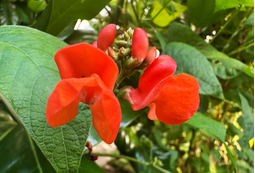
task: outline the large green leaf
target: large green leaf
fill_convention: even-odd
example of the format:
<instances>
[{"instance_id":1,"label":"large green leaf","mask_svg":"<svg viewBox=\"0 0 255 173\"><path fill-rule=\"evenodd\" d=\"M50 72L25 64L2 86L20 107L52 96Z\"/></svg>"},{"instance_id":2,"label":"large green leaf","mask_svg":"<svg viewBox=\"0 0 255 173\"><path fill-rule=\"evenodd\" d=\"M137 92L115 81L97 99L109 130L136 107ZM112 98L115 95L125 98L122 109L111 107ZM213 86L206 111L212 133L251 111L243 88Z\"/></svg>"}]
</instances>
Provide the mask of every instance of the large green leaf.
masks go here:
<instances>
[{"instance_id":1,"label":"large green leaf","mask_svg":"<svg viewBox=\"0 0 255 173\"><path fill-rule=\"evenodd\" d=\"M194 47L202 53L207 59L211 61L211 64L214 70L214 73L219 77L225 79L229 79L235 77L243 71L248 66L233 58L228 57L227 55L219 51L209 44L207 43L200 37L188 27L184 25L179 23L173 22L170 26L168 30L168 38L170 42L182 42L190 45Z\"/></svg>"},{"instance_id":2,"label":"large green leaf","mask_svg":"<svg viewBox=\"0 0 255 173\"><path fill-rule=\"evenodd\" d=\"M57 0L50 0L48 4L48 5L43 13L41 19L40 17L37 23L37 28L53 35L58 35L67 25L73 21L79 19L90 19L97 15L100 11L101 9L105 7L110 0Z\"/></svg>"},{"instance_id":3,"label":"large green leaf","mask_svg":"<svg viewBox=\"0 0 255 173\"><path fill-rule=\"evenodd\" d=\"M194 115L191 119L184 123L199 129L200 130L209 136L215 139L221 140L223 142L225 141L226 129L221 123L209 118L204 115L197 112Z\"/></svg>"},{"instance_id":4,"label":"large green leaf","mask_svg":"<svg viewBox=\"0 0 255 173\"><path fill-rule=\"evenodd\" d=\"M77 172L80 162L81 157L87 137L91 123L91 116L90 111L86 105L80 105L80 111L74 120L62 126L53 128L49 126L46 120L45 113L47 99L57 83L60 79L56 64L53 59L55 52L66 45L65 43L52 36L30 28L25 27L3 26L0 30L0 96L14 116L18 119L20 119L31 136L35 141L46 157L58 172Z\"/></svg>"},{"instance_id":5,"label":"large green leaf","mask_svg":"<svg viewBox=\"0 0 255 173\"><path fill-rule=\"evenodd\" d=\"M0 158L0 172L8 173L21 172L41 172L54 173L56 172L41 152L39 148L37 146L32 140L25 129L21 124L17 124L10 132L10 133L3 138L0 143L0 151L1 149Z\"/></svg>"},{"instance_id":6,"label":"large green leaf","mask_svg":"<svg viewBox=\"0 0 255 173\"><path fill-rule=\"evenodd\" d=\"M175 60L177 64L177 67L176 74L185 73L192 75L193 76L198 80L200 88L199 91L200 94L209 95L214 95L219 97L224 98L221 86L214 73L212 68L207 60L205 56L196 49L184 43L173 42L165 46L163 54L166 54L170 56Z\"/></svg>"}]
</instances>

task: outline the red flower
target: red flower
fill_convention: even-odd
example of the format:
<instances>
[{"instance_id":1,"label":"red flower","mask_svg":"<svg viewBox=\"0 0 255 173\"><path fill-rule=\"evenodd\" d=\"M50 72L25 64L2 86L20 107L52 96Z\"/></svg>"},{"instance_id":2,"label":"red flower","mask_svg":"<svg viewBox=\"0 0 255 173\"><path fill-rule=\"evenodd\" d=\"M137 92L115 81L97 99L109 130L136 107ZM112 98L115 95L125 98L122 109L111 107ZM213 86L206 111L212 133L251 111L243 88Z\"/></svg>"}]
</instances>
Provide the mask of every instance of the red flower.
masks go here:
<instances>
[{"instance_id":1,"label":"red flower","mask_svg":"<svg viewBox=\"0 0 255 173\"><path fill-rule=\"evenodd\" d=\"M147 68L141 76L139 81L139 85L137 89L130 87L124 89L126 92L125 98L128 100L134 110L138 110L147 106L151 107L147 117L152 120L159 120L167 124L179 124L184 122L190 119L197 110L199 105L199 96L198 92L199 88L199 84L195 78L189 75L185 74L181 74L173 76L172 75L175 71L177 66L174 60L170 57L166 55L162 55L153 61L153 63L147 67Z\"/></svg>"},{"instance_id":2,"label":"red flower","mask_svg":"<svg viewBox=\"0 0 255 173\"><path fill-rule=\"evenodd\" d=\"M62 79L56 86L48 100L46 111L46 117L50 126L54 127L63 125L74 119L78 112L78 107L79 101L89 105L92 115L93 126L103 141L109 144L114 141L118 132L121 119L121 112L119 103L112 91L118 74L118 68L113 60L104 52L86 43L82 43L66 47L58 51L55 55L55 61L58 67L60 75Z\"/></svg>"}]
</instances>

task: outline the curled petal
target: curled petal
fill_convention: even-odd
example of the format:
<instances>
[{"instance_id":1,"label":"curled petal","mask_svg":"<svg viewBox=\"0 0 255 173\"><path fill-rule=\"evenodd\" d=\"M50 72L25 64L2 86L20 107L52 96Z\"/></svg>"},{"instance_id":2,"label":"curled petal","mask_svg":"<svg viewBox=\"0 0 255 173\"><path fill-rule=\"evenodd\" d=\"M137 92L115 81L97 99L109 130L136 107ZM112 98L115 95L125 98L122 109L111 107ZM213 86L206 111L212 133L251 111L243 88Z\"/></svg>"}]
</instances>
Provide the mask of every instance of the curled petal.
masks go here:
<instances>
[{"instance_id":1,"label":"curled petal","mask_svg":"<svg viewBox=\"0 0 255 173\"><path fill-rule=\"evenodd\" d=\"M132 39L132 58L137 60L138 61L142 63L142 62L145 58L147 54L149 45L148 37L146 33L143 29L139 28L136 28L134 31Z\"/></svg>"},{"instance_id":2,"label":"curled petal","mask_svg":"<svg viewBox=\"0 0 255 173\"><path fill-rule=\"evenodd\" d=\"M77 79L74 78L61 80L57 85L50 96L47 103L46 112L46 117L48 122L50 126L54 127L66 124L67 123L74 119L78 112L78 107L79 101L88 104L91 109L92 115L92 119L95 129L98 133L102 140L109 144L113 142L116 138L121 120L121 112L119 103L112 91L108 89L98 75L94 74L89 77Z\"/></svg>"},{"instance_id":3,"label":"curled petal","mask_svg":"<svg viewBox=\"0 0 255 173\"><path fill-rule=\"evenodd\" d=\"M108 24L110 25L106 25L100 32L98 36L97 43L97 47L102 50L105 51L106 51L109 46L111 46L115 38L116 32L116 25L114 24Z\"/></svg>"},{"instance_id":4,"label":"curled petal","mask_svg":"<svg viewBox=\"0 0 255 173\"><path fill-rule=\"evenodd\" d=\"M112 90L114 86L118 73L118 68L114 61L106 53L99 49L92 46L92 45L85 43L80 43L82 44L77 44L65 47L61 49L56 53L54 58L59 70L60 75L62 79L74 78L89 77L93 74L97 74L109 89Z\"/></svg>"},{"instance_id":5,"label":"curled petal","mask_svg":"<svg viewBox=\"0 0 255 173\"><path fill-rule=\"evenodd\" d=\"M93 47L97 47L97 41L96 41L91 44Z\"/></svg>"},{"instance_id":6,"label":"curled petal","mask_svg":"<svg viewBox=\"0 0 255 173\"><path fill-rule=\"evenodd\" d=\"M152 121L157 119L167 124L179 124L184 122L190 119L194 114L197 110L199 105L199 96L198 92L199 88L199 84L195 78L189 75L185 74L178 74L180 75L170 76L162 81L151 90L151 92L146 95L140 90L131 88L128 93L129 94L129 98L133 103L131 105L134 110L137 110L143 108L145 104L150 107L150 112L149 110L148 116ZM142 99L146 100L146 103L139 102L139 100L144 100ZM136 99L139 97L141 99Z\"/></svg>"},{"instance_id":7,"label":"curled petal","mask_svg":"<svg viewBox=\"0 0 255 173\"><path fill-rule=\"evenodd\" d=\"M157 54L157 50L155 46L153 47L149 50L145 59L144 62L149 65L150 64L156 59Z\"/></svg>"},{"instance_id":8,"label":"curled petal","mask_svg":"<svg viewBox=\"0 0 255 173\"><path fill-rule=\"evenodd\" d=\"M175 72L177 66L174 60L175 59L173 59L167 55L162 55L155 59L152 64L148 66L141 76L139 80L139 85L137 89L138 90L145 94L143 95L148 95L154 88L158 83L171 75ZM140 100L141 103L146 102L146 100Z\"/></svg>"}]
</instances>

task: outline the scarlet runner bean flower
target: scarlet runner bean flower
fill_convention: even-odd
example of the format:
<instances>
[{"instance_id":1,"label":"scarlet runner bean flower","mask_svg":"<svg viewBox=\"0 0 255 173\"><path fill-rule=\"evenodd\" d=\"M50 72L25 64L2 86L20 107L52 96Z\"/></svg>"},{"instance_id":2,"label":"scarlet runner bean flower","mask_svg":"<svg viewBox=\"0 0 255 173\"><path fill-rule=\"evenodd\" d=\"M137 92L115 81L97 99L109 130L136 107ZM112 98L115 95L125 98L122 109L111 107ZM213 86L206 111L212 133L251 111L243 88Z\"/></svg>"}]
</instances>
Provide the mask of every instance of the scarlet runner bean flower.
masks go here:
<instances>
[{"instance_id":1,"label":"scarlet runner bean flower","mask_svg":"<svg viewBox=\"0 0 255 173\"><path fill-rule=\"evenodd\" d=\"M48 100L46 111L46 117L50 126L54 127L63 125L74 119L78 112L78 107L79 101L89 105L92 115L93 126L103 141L109 144L113 142L117 135L121 121L121 112L120 105L117 98L115 96L112 91L118 74L118 68L114 61L104 52L86 43L81 43L60 49L55 55L54 59L58 67L60 75L62 80L58 83L50 96Z\"/></svg>"},{"instance_id":2,"label":"scarlet runner bean flower","mask_svg":"<svg viewBox=\"0 0 255 173\"><path fill-rule=\"evenodd\" d=\"M172 58L167 55L162 55L155 59L151 65L149 65L140 78L138 88L127 87L121 90L125 93L125 98L131 105L134 110L138 110L147 106L151 107L148 113L148 118L152 120L159 120L167 124L179 124L184 122L190 119L197 110L199 105L199 96L198 92L199 88L199 84L195 78L189 75L185 74L172 75L175 71L177 66L175 62Z\"/></svg>"}]
</instances>

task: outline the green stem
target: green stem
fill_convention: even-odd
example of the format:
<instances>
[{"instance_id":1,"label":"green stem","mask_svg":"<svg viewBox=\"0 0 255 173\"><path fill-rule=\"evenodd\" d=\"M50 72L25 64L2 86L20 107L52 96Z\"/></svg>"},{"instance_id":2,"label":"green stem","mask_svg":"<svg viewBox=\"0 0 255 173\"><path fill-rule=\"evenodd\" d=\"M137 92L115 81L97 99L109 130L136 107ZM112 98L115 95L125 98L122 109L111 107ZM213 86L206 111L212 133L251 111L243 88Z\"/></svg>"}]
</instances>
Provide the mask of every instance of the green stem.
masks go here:
<instances>
[{"instance_id":1,"label":"green stem","mask_svg":"<svg viewBox=\"0 0 255 173\"><path fill-rule=\"evenodd\" d=\"M138 22L139 24L140 22L139 21L139 17L137 11L136 12L135 8L133 4L133 0L131 0L131 6L135 15Z\"/></svg>"},{"instance_id":2,"label":"green stem","mask_svg":"<svg viewBox=\"0 0 255 173\"><path fill-rule=\"evenodd\" d=\"M164 173L171 173L171 172L160 167L156 165L153 165L153 167Z\"/></svg>"},{"instance_id":3,"label":"green stem","mask_svg":"<svg viewBox=\"0 0 255 173\"><path fill-rule=\"evenodd\" d=\"M209 43L211 44L218 36L226 27L230 22L230 20L231 22L236 15L237 15L238 11L239 10L235 10L235 12L233 12L233 13L229 19L219 30Z\"/></svg>"},{"instance_id":4,"label":"green stem","mask_svg":"<svg viewBox=\"0 0 255 173\"><path fill-rule=\"evenodd\" d=\"M38 156L36 152L34 144L32 139L31 138L31 137L28 133L27 131L27 134L30 145L35 159L38 169L40 173L43 173L41 166L39 161Z\"/></svg>"},{"instance_id":5,"label":"green stem","mask_svg":"<svg viewBox=\"0 0 255 173\"><path fill-rule=\"evenodd\" d=\"M236 53L240 52L253 46L254 46L254 42L251 43L246 46L241 46L237 49L229 53L228 56L230 56Z\"/></svg>"},{"instance_id":6,"label":"green stem","mask_svg":"<svg viewBox=\"0 0 255 173\"><path fill-rule=\"evenodd\" d=\"M120 72L116 80L115 84L115 88L116 90L122 81L126 76L126 70L124 67Z\"/></svg>"},{"instance_id":7,"label":"green stem","mask_svg":"<svg viewBox=\"0 0 255 173\"><path fill-rule=\"evenodd\" d=\"M135 158L123 155L119 155L106 153L94 153L94 152L91 154L98 156L107 156L117 158L123 158L137 163L148 166L149 165L151 164L148 162L143 162L136 159Z\"/></svg>"},{"instance_id":8,"label":"green stem","mask_svg":"<svg viewBox=\"0 0 255 173\"><path fill-rule=\"evenodd\" d=\"M223 47L222 52L226 52L225 51L229 46L230 43L235 36L241 31L242 31L245 26L244 23L247 19L247 18L250 14L251 13L251 9L249 10L248 10L245 17L240 21L238 25L240 27L237 27L235 31L228 40L227 44L224 46Z\"/></svg>"},{"instance_id":9,"label":"green stem","mask_svg":"<svg viewBox=\"0 0 255 173\"><path fill-rule=\"evenodd\" d=\"M171 173L170 171L166 170L161 167L157 166L159 165L152 164L148 162L143 162L136 159L135 158L123 155L119 155L106 153L93 153L95 152L91 153L94 155L101 156L107 156L117 158L124 158L124 159L132 161L146 166L151 166L160 171L164 173Z\"/></svg>"}]
</instances>

